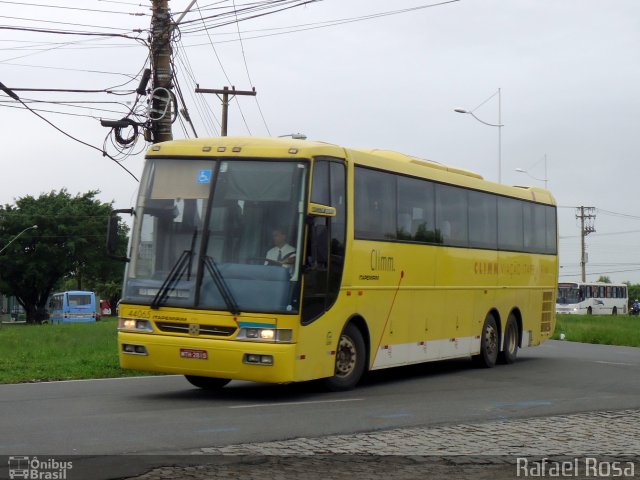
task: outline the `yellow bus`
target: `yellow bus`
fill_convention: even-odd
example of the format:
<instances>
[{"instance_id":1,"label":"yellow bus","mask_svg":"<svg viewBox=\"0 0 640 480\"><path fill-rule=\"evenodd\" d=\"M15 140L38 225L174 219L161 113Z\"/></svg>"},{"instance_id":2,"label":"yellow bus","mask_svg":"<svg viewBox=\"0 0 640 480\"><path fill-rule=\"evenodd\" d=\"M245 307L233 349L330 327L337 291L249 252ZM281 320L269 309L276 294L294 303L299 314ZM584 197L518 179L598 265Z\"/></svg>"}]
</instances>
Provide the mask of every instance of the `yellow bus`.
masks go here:
<instances>
[{"instance_id":1,"label":"yellow bus","mask_svg":"<svg viewBox=\"0 0 640 480\"><path fill-rule=\"evenodd\" d=\"M193 385L208 389L220 388L233 379L279 383L323 379L332 390L352 389L366 371L458 357L471 357L483 367L515 362L519 347L536 345L553 335L558 272L556 206L550 192L534 187L511 187L486 181L469 171L389 151L349 149L330 144L292 139L226 137L175 141L153 145L147 155L136 207L119 316L118 335L120 363L123 368L185 375ZM118 220L112 217L112 232Z\"/></svg>"}]
</instances>

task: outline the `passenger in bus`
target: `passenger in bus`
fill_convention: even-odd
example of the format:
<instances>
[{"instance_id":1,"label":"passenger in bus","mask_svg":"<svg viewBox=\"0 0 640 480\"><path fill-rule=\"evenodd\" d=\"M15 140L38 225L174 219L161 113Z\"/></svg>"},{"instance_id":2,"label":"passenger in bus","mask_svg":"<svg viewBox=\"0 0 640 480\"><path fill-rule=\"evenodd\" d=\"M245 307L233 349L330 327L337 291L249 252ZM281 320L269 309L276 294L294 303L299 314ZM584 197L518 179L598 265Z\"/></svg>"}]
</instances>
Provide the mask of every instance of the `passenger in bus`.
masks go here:
<instances>
[{"instance_id":1,"label":"passenger in bus","mask_svg":"<svg viewBox=\"0 0 640 480\"><path fill-rule=\"evenodd\" d=\"M269 250L268 250L265 256L265 265L281 265L291 270L296 257L296 251L294 247L287 243L287 239L285 229L281 228L276 228L272 230L272 235L274 246Z\"/></svg>"}]
</instances>

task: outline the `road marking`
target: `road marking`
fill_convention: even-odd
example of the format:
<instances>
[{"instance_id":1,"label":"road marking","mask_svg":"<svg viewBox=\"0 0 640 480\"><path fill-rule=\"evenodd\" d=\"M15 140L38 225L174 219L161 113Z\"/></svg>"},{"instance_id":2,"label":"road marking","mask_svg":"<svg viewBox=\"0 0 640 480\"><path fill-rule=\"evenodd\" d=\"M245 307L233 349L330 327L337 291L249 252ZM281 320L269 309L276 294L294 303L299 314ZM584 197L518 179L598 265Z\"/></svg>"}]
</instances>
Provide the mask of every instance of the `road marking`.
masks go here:
<instances>
[{"instance_id":1,"label":"road marking","mask_svg":"<svg viewBox=\"0 0 640 480\"><path fill-rule=\"evenodd\" d=\"M201 429L196 430L197 433L222 433L235 432L239 431L239 428L235 427L221 427L217 428L213 428Z\"/></svg>"},{"instance_id":2,"label":"road marking","mask_svg":"<svg viewBox=\"0 0 640 480\"><path fill-rule=\"evenodd\" d=\"M332 403L338 403L360 401L365 400L362 398L357 398L353 399L346 399L328 400L310 401L292 402L270 403L257 404L245 405L240 405L230 406L227 408L234 409L249 408L272 407L284 406L303 405L317 404Z\"/></svg>"},{"instance_id":3,"label":"road marking","mask_svg":"<svg viewBox=\"0 0 640 480\"><path fill-rule=\"evenodd\" d=\"M626 366L636 366L636 364L619 362L598 361L595 361L595 363L611 365Z\"/></svg>"},{"instance_id":4,"label":"road marking","mask_svg":"<svg viewBox=\"0 0 640 480\"><path fill-rule=\"evenodd\" d=\"M391 419L395 419L398 418L409 417L413 415L409 413L390 413L392 414L379 415L373 418Z\"/></svg>"},{"instance_id":5,"label":"road marking","mask_svg":"<svg viewBox=\"0 0 640 480\"><path fill-rule=\"evenodd\" d=\"M526 409L540 407L551 406L554 402L550 400L532 400L528 401L508 402L495 402L486 410L517 409Z\"/></svg>"},{"instance_id":6,"label":"road marking","mask_svg":"<svg viewBox=\"0 0 640 480\"><path fill-rule=\"evenodd\" d=\"M122 380L146 379L159 378L164 378L177 377L182 375L140 375L142 376L119 377L98 378L92 379L81 379L61 380L39 381L30 382L26 382L11 384L2 384L5 385L33 385L54 384L67 383L88 382Z\"/></svg>"}]
</instances>

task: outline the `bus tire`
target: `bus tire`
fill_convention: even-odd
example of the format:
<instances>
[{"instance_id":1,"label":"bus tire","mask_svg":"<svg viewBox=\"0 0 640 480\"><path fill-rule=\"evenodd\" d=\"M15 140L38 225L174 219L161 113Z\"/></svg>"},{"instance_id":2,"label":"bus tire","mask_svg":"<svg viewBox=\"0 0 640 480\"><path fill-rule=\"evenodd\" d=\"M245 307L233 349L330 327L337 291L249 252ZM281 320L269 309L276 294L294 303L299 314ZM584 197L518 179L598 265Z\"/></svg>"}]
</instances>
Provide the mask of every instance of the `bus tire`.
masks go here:
<instances>
[{"instance_id":1,"label":"bus tire","mask_svg":"<svg viewBox=\"0 0 640 480\"><path fill-rule=\"evenodd\" d=\"M486 318L482 329L480 353L477 355L473 356L474 363L479 367L484 368L491 368L495 366L497 360L499 349L499 334L496 322L493 315L489 314Z\"/></svg>"},{"instance_id":2,"label":"bus tire","mask_svg":"<svg viewBox=\"0 0 640 480\"><path fill-rule=\"evenodd\" d=\"M197 376L189 375L185 375L186 380L194 386L206 390L216 390L220 389L229 383L231 380L227 379L208 377Z\"/></svg>"},{"instance_id":3,"label":"bus tire","mask_svg":"<svg viewBox=\"0 0 640 480\"><path fill-rule=\"evenodd\" d=\"M327 378L324 382L326 387L332 391L343 391L353 389L357 384L361 378L365 370L366 354L366 349L363 337L359 329L354 324L350 323L344 328L339 340L336 352L335 371L334 376Z\"/></svg>"},{"instance_id":4,"label":"bus tire","mask_svg":"<svg viewBox=\"0 0 640 480\"><path fill-rule=\"evenodd\" d=\"M510 314L504 331L503 348L498 357L499 362L503 364L511 364L516 361L518 350L518 341L519 333L516 319L514 315Z\"/></svg>"},{"instance_id":5,"label":"bus tire","mask_svg":"<svg viewBox=\"0 0 640 480\"><path fill-rule=\"evenodd\" d=\"M615 315L613 316L617 315L617 307L614 306L612 310L612 315Z\"/></svg>"},{"instance_id":6,"label":"bus tire","mask_svg":"<svg viewBox=\"0 0 640 480\"><path fill-rule=\"evenodd\" d=\"M588 307L587 310L587 315L592 315L592 307Z\"/></svg>"}]
</instances>

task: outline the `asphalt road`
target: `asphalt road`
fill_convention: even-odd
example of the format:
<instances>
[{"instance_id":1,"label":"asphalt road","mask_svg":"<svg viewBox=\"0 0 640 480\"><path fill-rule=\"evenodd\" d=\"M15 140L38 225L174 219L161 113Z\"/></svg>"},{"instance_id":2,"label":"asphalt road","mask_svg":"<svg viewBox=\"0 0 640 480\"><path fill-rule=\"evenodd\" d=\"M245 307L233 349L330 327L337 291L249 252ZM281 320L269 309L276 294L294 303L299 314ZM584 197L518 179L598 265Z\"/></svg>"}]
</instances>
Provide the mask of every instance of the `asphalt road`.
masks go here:
<instances>
[{"instance_id":1,"label":"asphalt road","mask_svg":"<svg viewBox=\"0 0 640 480\"><path fill-rule=\"evenodd\" d=\"M539 347L521 350L517 363L488 370L474 368L467 359L373 372L357 390L341 393L326 393L318 384L276 385L234 382L216 394L195 389L180 376L169 376L9 385L0 385L0 455L84 455L134 453L186 453L202 447L366 431L399 427L436 425L640 407L640 349L551 341Z\"/></svg>"}]
</instances>

